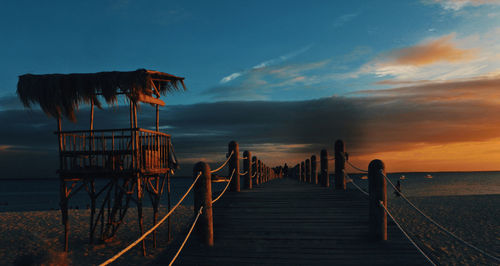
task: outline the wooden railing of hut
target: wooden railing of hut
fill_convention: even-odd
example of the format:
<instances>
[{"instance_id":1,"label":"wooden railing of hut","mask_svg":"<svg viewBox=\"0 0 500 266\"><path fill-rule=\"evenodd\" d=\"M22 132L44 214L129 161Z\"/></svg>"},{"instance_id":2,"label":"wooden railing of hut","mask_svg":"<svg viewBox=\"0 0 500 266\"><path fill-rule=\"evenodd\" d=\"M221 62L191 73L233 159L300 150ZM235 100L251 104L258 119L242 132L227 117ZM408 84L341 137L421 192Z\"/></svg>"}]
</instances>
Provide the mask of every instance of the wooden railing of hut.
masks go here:
<instances>
[{"instance_id":1,"label":"wooden railing of hut","mask_svg":"<svg viewBox=\"0 0 500 266\"><path fill-rule=\"evenodd\" d=\"M61 137L62 145L60 154L61 164L59 172L64 177L70 177L90 175L93 177L108 177L113 174L123 176L127 174L132 175L139 173L146 175L164 173L170 170L169 165L169 158L172 148L170 135L158 131L154 131L141 128L128 128L124 129L92 130L66 131L59 131L55 133Z\"/></svg>"}]
</instances>

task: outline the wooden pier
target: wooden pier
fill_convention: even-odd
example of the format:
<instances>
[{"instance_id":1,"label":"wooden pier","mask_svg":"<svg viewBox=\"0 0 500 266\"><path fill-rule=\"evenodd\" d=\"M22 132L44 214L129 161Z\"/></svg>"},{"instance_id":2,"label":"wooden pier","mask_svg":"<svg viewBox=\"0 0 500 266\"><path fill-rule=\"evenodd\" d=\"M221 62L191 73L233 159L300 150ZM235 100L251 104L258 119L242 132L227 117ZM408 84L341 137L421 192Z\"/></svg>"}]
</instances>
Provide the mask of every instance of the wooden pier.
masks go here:
<instances>
[{"instance_id":1,"label":"wooden pier","mask_svg":"<svg viewBox=\"0 0 500 266\"><path fill-rule=\"evenodd\" d=\"M369 217L369 201L362 193L349 185L345 191L303 182L293 179L282 178L256 185L252 190L244 189L236 193L227 193L213 207L215 246L208 247L194 235L188 242L174 265L335 265L428 265L426 259L415 249L394 224L388 223L388 240L384 241L371 240L368 233ZM159 265L168 264L172 256L171 252L166 251L155 263Z\"/></svg>"}]
</instances>

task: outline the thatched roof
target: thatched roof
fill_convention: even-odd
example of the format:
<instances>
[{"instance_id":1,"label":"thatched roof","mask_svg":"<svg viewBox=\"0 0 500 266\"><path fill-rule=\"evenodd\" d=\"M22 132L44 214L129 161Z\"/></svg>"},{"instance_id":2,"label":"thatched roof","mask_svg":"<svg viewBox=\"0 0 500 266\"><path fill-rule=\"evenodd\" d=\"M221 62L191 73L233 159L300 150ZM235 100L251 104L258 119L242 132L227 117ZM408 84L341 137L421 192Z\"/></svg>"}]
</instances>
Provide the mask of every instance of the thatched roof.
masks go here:
<instances>
[{"instance_id":1,"label":"thatched roof","mask_svg":"<svg viewBox=\"0 0 500 266\"><path fill-rule=\"evenodd\" d=\"M108 104L115 103L119 94L125 94L127 97L136 102L145 96L151 96L157 92L164 95L168 92L176 90L186 89L183 82L184 78L160 72L143 69L139 69L135 71L123 72L114 71L84 74L53 74L39 75L27 74L19 76L17 88L17 94L25 107L29 107L34 104L38 103L44 112L53 117L59 117L63 115L75 122L75 112L81 103L89 103L93 101L95 105L101 108L101 104L98 96L102 96Z\"/></svg>"}]
</instances>

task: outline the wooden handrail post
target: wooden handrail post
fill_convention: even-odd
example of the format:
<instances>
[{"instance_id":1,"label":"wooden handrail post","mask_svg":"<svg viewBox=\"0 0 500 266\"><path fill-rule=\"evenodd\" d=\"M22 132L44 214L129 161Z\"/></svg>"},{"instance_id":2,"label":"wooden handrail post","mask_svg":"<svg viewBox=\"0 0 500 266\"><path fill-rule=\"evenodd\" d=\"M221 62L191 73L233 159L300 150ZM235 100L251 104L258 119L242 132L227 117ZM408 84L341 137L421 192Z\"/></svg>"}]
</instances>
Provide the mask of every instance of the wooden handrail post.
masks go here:
<instances>
[{"instance_id":1,"label":"wooden handrail post","mask_svg":"<svg viewBox=\"0 0 500 266\"><path fill-rule=\"evenodd\" d=\"M318 184L317 167L317 162L316 157L317 156L313 155L311 157L311 182L315 184Z\"/></svg>"},{"instance_id":2,"label":"wooden handrail post","mask_svg":"<svg viewBox=\"0 0 500 266\"><path fill-rule=\"evenodd\" d=\"M311 183L311 170L310 159L306 159L305 162L305 178L307 183Z\"/></svg>"},{"instance_id":3,"label":"wooden handrail post","mask_svg":"<svg viewBox=\"0 0 500 266\"><path fill-rule=\"evenodd\" d=\"M252 189L252 177L251 156L251 152L249 151L244 151L243 156L245 158L243 162L243 172L247 172L246 173L244 177L244 188L248 189Z\"/></svg>"},{"instance_id":4,"label":"wooden handrail post","mask_svg":"<svg viewBox=\"0 0 500 266\"><path fill-rule=\"evenodd\" d=\"M267 165L266 164L264 169L265 171L265 182L268 182L269 180L269 171L267 170L269 170Z\"/></svg>"},{"instance_id":5,"label":"wooden handrail post","mask_svg":"<svg viewBox=\"0 0 500 266\"><path fill-rule=\"evenodd\" d=\"M300 180L301 182L305 181L305 164L303 160L300 164Z\"/></svg>"},{"instance_id":6,"label":"wooden handrail post","mask_svg":"<svg viewBox=\"0 0 500 266\"><path fill-rule=\"evenodd\" d=\"M270 168L268 165L266 168L267 178L268 183L271 179L271 173Z\"/></svg>"},{"instance_id":7,"label":"wooden handrail post","mask_svg":"<svg viewBox=\"0 0 500 266\"><path fill-rule=\"evenodd\" d=\"M251 176L251 180L253 179L253 183L256 183L254 184L258 185L257 181L258 179L257 172L258 174L257 167L257 158L258 157L254 156L252 158L252 167L251 165L252 170L252 174L256 173L255 174L255 179L254 179Z\"/></svg>"},{"instance_id":8,"label":"wooden handrail post","mask_svg":"<svg viewBox=\"0 0 500 266\"><path fill-rule=\"evenodd\" d=\"M346 190L345 168L345 164L346 160L345 155L345 146L343 141L338 139L335 143L335 189L338 190Z\"/></svg>"},{"instance_id":9,"label":"wooden handrail post","mask_svg":"<svg viewBox=\"0 0 500 266\"><path fill-rule=\"evenodd\" d=\"M230 191L239 192L240 190L240 179L239 175L240 171L239 162L239 146L237 142L235 141L231 141L228 146L228 156L232 152L234 153L233 154L229 161L229 170L228 175L230 175L234 170L234 175L230 185Z\"/></svg>"},{"instance_id":10,"label":"wooden handrail post","mask_svg":"<svg viewBox=\"0 0 500 266\"><path fill-rule=\"evenodd\" d=\"M266 170L265 164L261 161L262 164L261 169L261 183L265 183L266 181L266 174L265 170Z\"/></svg>"},{"instance_id":11,"label":"wooden handrail post","mask_svg":"<svg viewBox=\"0 0 500 266\"><path fill-rule=\"evenodd\" d=\"M258 169L257 170L257 179L259 182L257 183L262 184L262 161L260 160L256 161L258 162L257 165Z\"/></svg>"},{"instance_id":12,"label":"wooden handrail post","mask_svg":"<svg viewBox=\"0 0 500 266\"><path fill-rule=\"evenodd\" d=\"M368 170L369 188L369 233L372 238L376 240L387 240L387 215L384 209L380 205L381 200L387 208L387 192L385 174L385 167L384 163L380 160L377 159L370 162Z\"/></svg>"},{"instance_id":13,"label":"wooden handrail post","mask_svg":"<svg viewBox=\"0 0 500 266\"><path fill-rule=\"evenodd\" d=\"M324 187L329 187L328 165L328 153L326 149L322 149L324 150L321 150L320 160L321 174L321 185Z\"/></svg>"},{"instance_id":14,"label":"wooden handrail post","mask_svg":"<svg viewBox=\"0 0 500 266\"><path fill-rule=\"evenodd\" d=\"M214 242L213 222L212 201L211 178L210 167L207 163L203 162L198 162L193 169L193 177L195 180L198 175L201 171L201 175L194 188L194 212L196 216L201 206L203 206L202 214L201 214L198 226L196 227L198 234L200 238L205 244L209 246L213 246Z\"/></svg>"},{"instance_id":15,"label":"wooden handrail post","mask_svg":"<svg viewBox=\"0 0 500 266\"><path fill-rule=\"evenodd\" d=\"M267 165L264 165L264 181L267 182L269 181L269 174Z\"/></svg>"}]
</instances>

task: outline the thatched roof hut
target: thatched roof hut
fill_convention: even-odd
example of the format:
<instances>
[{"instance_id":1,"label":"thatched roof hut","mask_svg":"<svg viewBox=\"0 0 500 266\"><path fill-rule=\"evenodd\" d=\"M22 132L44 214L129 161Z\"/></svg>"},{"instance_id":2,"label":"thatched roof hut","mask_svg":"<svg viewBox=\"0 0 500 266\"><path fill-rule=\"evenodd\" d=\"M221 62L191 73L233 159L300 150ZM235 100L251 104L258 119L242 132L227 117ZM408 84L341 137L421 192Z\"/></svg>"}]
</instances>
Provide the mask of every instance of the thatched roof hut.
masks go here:
<instances>
[{"instance_id":1,"label":"thatched roof hut","mask_svg":"<svg viewBox=\"0 0 500 266\"><path fill-rule=\"evenodd\" d=\"M165 73L143 69L139 69L135 71L123 72L116 71L82 74L52 74L40 75L26 74L19 77L17 88L17 93L24 106L29 107L33 104L38 103L44 112L51 116L58 118L63 115L75 122L75 112L81 103L92 103L101 108L101 104L99 100L100 96L109 104L115 103L118 95L122 94L129 98L132 102L144 102L163 105L161 100L159 100L160 94L166 95L166 93L176 90L186 90L183 80L184 78ZM155 94L156 98L152 97Z\"/></svg>"}]
</instances>

